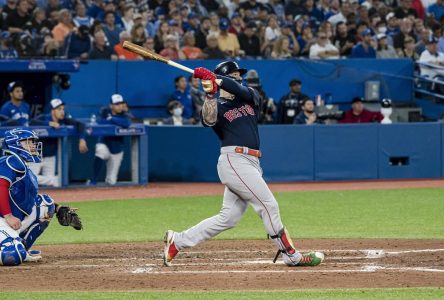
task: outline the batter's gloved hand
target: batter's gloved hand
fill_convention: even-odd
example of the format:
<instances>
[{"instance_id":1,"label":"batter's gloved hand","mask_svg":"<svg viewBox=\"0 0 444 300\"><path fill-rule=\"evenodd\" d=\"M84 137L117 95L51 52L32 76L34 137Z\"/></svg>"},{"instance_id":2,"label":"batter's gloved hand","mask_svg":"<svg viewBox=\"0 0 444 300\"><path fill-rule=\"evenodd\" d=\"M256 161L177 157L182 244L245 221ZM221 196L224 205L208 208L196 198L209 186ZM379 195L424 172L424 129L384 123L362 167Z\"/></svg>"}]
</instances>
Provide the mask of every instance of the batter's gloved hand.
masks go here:
<instances>
[{"instance_id":1,"label":"batter's gloved hand","mask_svg":"<svg viewBox=\"0 0 444 300\"><path fill-rule=\"evenodd\" d=\"M218 86L217 87L216 80L217 78L215 74L209 70L205 68L199 67L194 70L194 77L197 78L202 79L202 85L205 92L209 94L216 94Z\"/></svg>"},{"instance_id":2,"label":"batter's gloved hand","mask_svg":"<svg viewBox=\"0 0 444 300\"><path fill-rule=\"evenodd\" d=\"M56 214L59 224L63 226L70 226L77 230L81 230L83 228L82 223L80 218L76 212L76 209L68 207L69 206L61 206L57 204L56 209Z\"/></svg>"}]
</instances>

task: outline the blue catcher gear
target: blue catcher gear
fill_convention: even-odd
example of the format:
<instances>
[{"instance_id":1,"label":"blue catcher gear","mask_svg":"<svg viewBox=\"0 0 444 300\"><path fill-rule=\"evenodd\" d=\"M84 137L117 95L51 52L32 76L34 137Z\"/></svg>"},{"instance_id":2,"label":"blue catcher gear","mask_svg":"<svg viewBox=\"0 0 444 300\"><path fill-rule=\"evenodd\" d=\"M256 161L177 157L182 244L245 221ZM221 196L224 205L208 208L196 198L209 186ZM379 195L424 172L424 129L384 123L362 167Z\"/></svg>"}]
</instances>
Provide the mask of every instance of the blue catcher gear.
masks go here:
<instances>
[{"instance_id":1,"label":"blue catcher gear","mask_svg":"<svg viewBox=\"0 0 444 300\"><path fill-rule=\"evenodd\" d=\"M39 138L35 132L31 130L19 128L16 128L11 130L6 131L4 137L2 144L2 148L5 153L11 152L18 155L24 160L28 162L33 162L38 163L42 161L42 143L37 141ZM28 141L28 146L25 148L21 141Z\"/></svg>"},{"instance_id":2,"label":"blue catcher gear","mask_svg":"<svg viewBox=\"0 0 444 300\"><path fill-rule=\"evenodd\" d=\"M28 254L20 238L8 237L0 243L0 265L9 266L14 266L19 265L27 259Z\"/></svg>"}]
</instances>

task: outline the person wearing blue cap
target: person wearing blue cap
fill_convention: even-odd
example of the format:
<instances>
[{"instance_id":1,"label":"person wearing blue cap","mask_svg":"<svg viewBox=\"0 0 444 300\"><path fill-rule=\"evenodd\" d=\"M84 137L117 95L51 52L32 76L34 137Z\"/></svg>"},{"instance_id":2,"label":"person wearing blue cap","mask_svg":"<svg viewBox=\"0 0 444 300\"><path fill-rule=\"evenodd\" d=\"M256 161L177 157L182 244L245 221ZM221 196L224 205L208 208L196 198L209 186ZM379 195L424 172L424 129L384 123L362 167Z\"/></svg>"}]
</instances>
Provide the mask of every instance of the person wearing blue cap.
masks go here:
<instances>
[{"instance_id":1,"label":"person wearing blue cap","mask_svg":"<svg viewBox=\"0 0 444 300\"><path fill-rule=\"evenodd\" d=\"M96 185L100 173L105 161L107 161L106 168L106 176L105 180L106 184L111 185L116 184L118 174L124 153L124 136L119 136L103 137L99 137L99 138L95 148L95 156L93 166L93 175L92 179L87 181L87 185ZM112 94L109 107L103 108L100 112L99 124L104 124L113 125L124 128L128 128L131 124L131 121L128 112L125 111L125 101L121 94Z\"/></svg>"},{"instance_id":2,"label":"person wearing blue cap","mask_svg":"<svg viewBox=\"0 0 444 300\"><path fill-rule=\"evenodd\" d=\"M7 91L10 97L10 100L3 104L0 110L0 115L3 120L1 123L2 126L13 126L17 125L22 126L28 126L30 114L30 108L28 104L24 101L24 90L23 92L24 84L20 81L14 81L9 83L7 87Z\"/></svg>"},{"instance_id":3,"label":"person wearing blue cap","mask_svg":"<svg viewBox=\"0 0 444 300\"><path fill-rule=\"evenodd\" d=\"M18 54L14 47L12 47L10 39L10 35L8 31L5 31L0 34L0 59L10 59L17 58Z\"/></svg>"},{"instance_id":4,"label":"person wearing blue cap","mask_svg":"<svg viewBox=\"0 0 444 300\"><path fill-rule=\"evenodd\" d=\"M352 52L350 58L376 58L376 51L372 44L374 42L372 34L372 31L369 29L365 29L367 30L362 31L360 35L362 39L362 41L360 42L352 48Z\"/></svg>"},{"instance_id":5,"label":"person wearing blue cap","mask_svg":"<svg viewBox=\"0 0 444 300\"><path fill-rule=\"evenodd\" d=\"M239 36L244 30L245 27L242 19L238 13L234 13L231 18L231 23L228 29L228 32L235 34Z\"/></svg>"}]
</instances>

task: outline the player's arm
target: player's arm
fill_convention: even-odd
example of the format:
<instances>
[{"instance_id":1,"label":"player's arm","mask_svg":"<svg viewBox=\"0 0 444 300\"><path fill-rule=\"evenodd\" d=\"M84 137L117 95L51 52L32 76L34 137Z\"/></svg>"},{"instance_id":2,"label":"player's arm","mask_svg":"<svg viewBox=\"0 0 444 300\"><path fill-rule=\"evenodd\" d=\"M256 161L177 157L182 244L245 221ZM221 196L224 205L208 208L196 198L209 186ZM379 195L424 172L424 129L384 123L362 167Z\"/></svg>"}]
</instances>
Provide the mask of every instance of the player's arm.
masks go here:
<instances>
[{"instance_id":1,"label":"player's arm","mask_svg":"<svg viewBox=\"0 0 444 300\"><path fill-rule=\"evenodd\" d=\"M214 95L208 94L207 94L203 105L202 108L202 121L204 125L209 126L213 126L216 124L217 120L218 111L217 106L217 102L214 98Z\"/></svg>"},{"instance_id":2,"label":"player's arm","mask_svg":"<svg viewBox=\"0 0 444 300\"><path fill-rule=\"evenodd\" d=\"M131 125L131 121L125 116L115 116L110 114L106 119L109 123L122 127L127 128Z\"/></svg>"},{"instance_id":3,"label":"player's arm","mask_svg":"<svg viewBox=\"0 0 444 300\"><path fill-rule=\"evenodd\" d=\"M3 216L8 225L13 229L16 230L20 229L21 225L21 224L20 220L12 215L12 213L9 202L9 189L10 185L9 181L6 180L2 178L0 178L0 212Z\"/></svg>"}]
</instances>

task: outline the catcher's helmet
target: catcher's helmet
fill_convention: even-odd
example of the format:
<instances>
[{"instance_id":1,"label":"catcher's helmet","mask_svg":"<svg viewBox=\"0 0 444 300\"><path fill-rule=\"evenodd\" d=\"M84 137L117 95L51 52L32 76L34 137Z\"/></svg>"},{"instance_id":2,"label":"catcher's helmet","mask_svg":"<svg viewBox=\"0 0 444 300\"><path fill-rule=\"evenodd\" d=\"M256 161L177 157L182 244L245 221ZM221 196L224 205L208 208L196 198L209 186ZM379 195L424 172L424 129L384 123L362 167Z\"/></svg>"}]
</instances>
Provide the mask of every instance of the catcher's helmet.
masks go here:
<instances>
[{"instance_id":1,"label":"catcher's helmet","mask_svg":"<svg viewBox=\"0 0 444 300\"><path fill-rule=\"evenodd\" d=\"M16 129L9 130L5 132L3 141L2 142L2 150L6 153L13 153L19 156L23 159L28 162L33 162L37 163L41 162L42 158L42 143L37 141L39 138L35 132L31 130L19 128L14 128ZM20 141L29 140L34 144L34 149L28 149L24 148Z\"/></svg>"},{"instance_id":2,"label":"catcher's helmet","mask_svg":"<svg viewBox=\"0 0 444 300\"><path fill-rule=\"evenodd\" d=\"M239 67L239 66L236 62L232 61L226 61L217 65L214 71L214 73L218 75L222 75L226 76L230 74L235 71L239 71L241 76L243 76L247 71L246 69L242 68Z\"/></svg>"}]
</instances>

